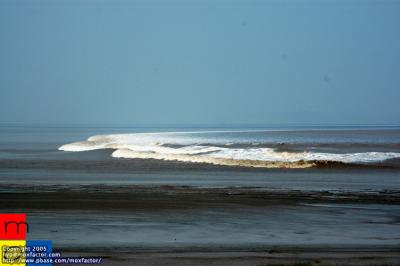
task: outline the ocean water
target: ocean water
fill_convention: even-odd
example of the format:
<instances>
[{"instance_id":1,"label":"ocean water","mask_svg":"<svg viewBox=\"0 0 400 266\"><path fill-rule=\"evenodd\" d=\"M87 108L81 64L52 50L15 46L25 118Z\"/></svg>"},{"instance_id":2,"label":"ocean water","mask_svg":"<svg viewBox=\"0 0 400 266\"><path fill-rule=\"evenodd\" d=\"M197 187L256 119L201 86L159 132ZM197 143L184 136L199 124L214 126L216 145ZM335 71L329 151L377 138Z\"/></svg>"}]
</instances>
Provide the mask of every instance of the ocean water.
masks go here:
<instances>
[{"instance_id":1,"label":"ocean water","mask_svg":"<svg viewBox=\"0 0 400 266\"><path fill-rule=\"evenodd\" d=\"M187 185L213 187L230 186L263 187L274 189L341 190L370 190L397 189L400 185L400 129L393 127L359 127L257 128L131 128L105 127L46 127L4 126L0 126L0 184L116 184Z\"/></svg>"},{"instance_id":2,"label":"ocean water","mask_svg":"<svg viewBox=\"0 0 400 266\"><path fill-rule=\"evenodd\" d=\"M364 195L398 195L400 186L400 129L393 127L340 127L200 128L58 127L39 127L2 125L0 129L0 195L5 201L0 201L0 212L21 212L20 208L6 201L9 193L35 193L36 200L50 191L62 191L68 198L68 191L86 193L85 189L113 191L124 199L125 187L135 190L135 185L147 187L149 191L174 187L185 194L185 186L195 187L200 194L221 188L234 190L244 188L258 191L299 192L312 194L329 192L332 197L341 193L360 193ZM77 204L59 206L46 203L51 209L38 205L32 209L22 209L28 214L31 231L29 235L30 239L51 239L57 248L97 251L120 248L131 250L190 248L194 247L223 250L264 248L268 246L338 246L391 248L400 245L400 206L394 203L329 202L310 204L306 202L287 202L277 199L271 203L259 205L237 201L215 206L196 205L196 194L185 208L172 208L102 207L102 199L94 195L95 208L82 201L82 209L76 209ZM115 200L112 194L107 194L108 207ZM157 197L152 200L163 201Z\"/></svg>"}]
</instances>

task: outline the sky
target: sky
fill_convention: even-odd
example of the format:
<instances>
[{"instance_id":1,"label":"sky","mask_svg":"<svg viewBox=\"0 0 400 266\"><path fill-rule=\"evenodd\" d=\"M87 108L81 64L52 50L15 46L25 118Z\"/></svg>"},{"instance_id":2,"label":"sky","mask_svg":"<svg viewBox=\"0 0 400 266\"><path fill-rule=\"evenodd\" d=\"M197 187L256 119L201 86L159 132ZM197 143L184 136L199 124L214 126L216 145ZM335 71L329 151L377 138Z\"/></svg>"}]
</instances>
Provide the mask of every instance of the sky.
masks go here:
<instances>
[{"instance_id":1,"label":"sky","mask_svg":"<svg viewBox=\"0 0 400 266\"><path fill-rule=\"evenodd\" d=\"M124 124L128 125L173 124L303 124L400 124L400 1L336 0L294 1L193 1L107 1L73 0L40 1L0 0L0 123L56 124Z\"/></svg>"}]
</instances>

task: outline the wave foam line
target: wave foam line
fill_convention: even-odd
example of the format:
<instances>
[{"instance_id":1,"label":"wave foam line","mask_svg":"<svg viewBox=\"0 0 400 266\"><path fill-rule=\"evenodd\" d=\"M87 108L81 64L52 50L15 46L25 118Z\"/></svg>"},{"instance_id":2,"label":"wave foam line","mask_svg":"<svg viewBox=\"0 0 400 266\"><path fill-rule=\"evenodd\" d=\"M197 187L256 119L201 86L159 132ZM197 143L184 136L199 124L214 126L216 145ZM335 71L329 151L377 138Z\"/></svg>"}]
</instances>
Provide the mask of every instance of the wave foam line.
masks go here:
<instances>
[{"instance_id":1,"label":"wave foam line","mask_svg":"<svg viewBox=\"0 0 400 266\"><path fill-rule=\"evenodd\" d=\"M314 167L318 165L318 163L313 161L298 161L294 162L274 161L249 160L245 160L204 156L194 155L172 154L162 154L143 152L138 152L126 149L118 149L112 153L112 157L117 158L144 159L151 159L171 161L176 161L194 163L204 163L216 165L231 166L253 167L258 168L307 168Z\"/></svg>"},{"instance_id":2,"label":"wave foam line","mask_svg":"<svg viewBox=\"0 0 400 266\"><path fill-rule=\"evenodd\" d=\"M110 135L103 135L93 136L84 141L62 145L58 150L69 151L87 151L101 149L111 149L115 150L111 156L118 158L128 158L151 159L175 161L198 163L206 163L219 165L253 167L276 168L301 168L312 167L327 163L345 163L349 164L372 163L381 162L389 159L400 158L400 153L396 152L377 152L343 153L303 152L281 152L271 148L255 148L250 145L243 148L230 148L224 138L198 138L198 136L188 136L183 132L169 133L145 133ZM212 143L216 143L216 146L198 143Z\"/></svg>"}]
</instances>

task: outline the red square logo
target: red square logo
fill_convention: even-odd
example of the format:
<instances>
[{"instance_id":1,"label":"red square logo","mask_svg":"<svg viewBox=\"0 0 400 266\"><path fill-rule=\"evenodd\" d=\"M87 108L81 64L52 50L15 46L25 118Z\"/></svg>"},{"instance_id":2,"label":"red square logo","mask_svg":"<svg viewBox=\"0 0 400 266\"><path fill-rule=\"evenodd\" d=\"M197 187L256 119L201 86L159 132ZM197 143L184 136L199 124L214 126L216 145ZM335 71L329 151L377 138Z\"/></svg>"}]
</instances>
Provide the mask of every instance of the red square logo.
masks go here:
<instances>
[{"instance_id":1,"label":"red square logo","mask_svg":"<svg viewBox=\"0 0 400 266\"><path fill-rule=\"evenodd\" d=\"M29 231L29 226L26 221L26 214L0 214L0 240L25 240L27 231Z\"/></svg>"}]
</instances>

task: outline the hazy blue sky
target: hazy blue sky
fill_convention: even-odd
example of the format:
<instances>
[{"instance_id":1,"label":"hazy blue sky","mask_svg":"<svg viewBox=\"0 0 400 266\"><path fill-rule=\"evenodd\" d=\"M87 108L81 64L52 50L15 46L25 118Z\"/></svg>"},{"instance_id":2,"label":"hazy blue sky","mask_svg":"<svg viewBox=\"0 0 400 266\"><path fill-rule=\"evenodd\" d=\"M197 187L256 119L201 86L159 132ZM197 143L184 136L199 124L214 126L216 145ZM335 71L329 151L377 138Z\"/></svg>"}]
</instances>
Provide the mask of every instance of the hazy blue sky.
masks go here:
<instances>
[{"instance_id":1,"label":"hazy blue sky","mask_svg":"<svg viewBox=\"0 0 400 266\"><path fill-rule=\"evenodd\" d=\"M0 1L0 122L59 123L177 124L262 123L400 123L400 1L210 1L162 2L114 1Z\"/></svg>"}]
</instances>

